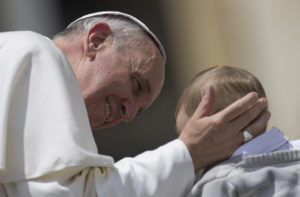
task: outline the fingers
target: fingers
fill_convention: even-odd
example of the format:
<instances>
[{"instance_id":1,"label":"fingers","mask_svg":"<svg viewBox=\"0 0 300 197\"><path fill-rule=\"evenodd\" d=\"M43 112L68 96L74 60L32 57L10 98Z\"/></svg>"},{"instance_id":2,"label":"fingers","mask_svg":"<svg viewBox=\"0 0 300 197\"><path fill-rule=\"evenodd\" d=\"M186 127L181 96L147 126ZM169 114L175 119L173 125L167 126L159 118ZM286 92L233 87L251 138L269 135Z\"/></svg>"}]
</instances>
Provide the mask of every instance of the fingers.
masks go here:
<instances>
[{"instance_id":1,"label":"fingers","mask_svg":"<svg viewBox=\"0 0 300 197\"><path fill-rule=\"evenodd\" d=\"M238 100L217 114L221 117L221 119L225 120L230 121L234 119L244 113L249 107L257 102L258 98L258 94L255 92L251 92L242 98Z\"/></svg>"},{"instance_id":2,"label":"fingers","mask_svg":"<svg viewBox=\"0 0 300 197\"><path fill-rule=\"evenodd\" d=\"M197 119L198 118L204 117L210 115L214 102L214 91L213 86L209 85L206 90L205 94L202 99L200 103L195 111L193 117L194 115Z\"/></svg>"},{"instance_id":3,"label":"fingers","mask_svg":"<svg viewBox=\"0 0 300 197\"><path fill-rule=\"evenodd\" d=\"M244 128L255 119L256 119L261 112L266 108L267 104L267 100L264 98L260 98L254 105L243 114L231 122L232 127L233 127L238 131L242 130Z\"/></svg>"},{"instance_id":4,"label":"fingers","mask_svg":"<svg viewBox=\"0 0 300 197\"><path fill-rule=\"evenodd\" d=\"M261 134L266 131L265 130L267 125L267 123L270 118L270 116L271 116L269 111L267 111L265 112L259 116L256 120L246 127L245 130L247 130L249 132L255 137Z\"/></svg>"},{"instance_id":5,"label":"fingers","mask_svg":"<svg viewBox=\"0 0 300 197\"><path fill-rule=\"evenodd\" d=\"M237 139L239 142L239 146L245 143L244 138L243 132L246 131L247 131L254 137L252 138L256 137L264 132L265 132L267 125L268 120L269 120L271 115L269 111L266 111L257 118L259 119L257 119L243 130L239 132L238 138Z\"/></svg>"}]
</instances>

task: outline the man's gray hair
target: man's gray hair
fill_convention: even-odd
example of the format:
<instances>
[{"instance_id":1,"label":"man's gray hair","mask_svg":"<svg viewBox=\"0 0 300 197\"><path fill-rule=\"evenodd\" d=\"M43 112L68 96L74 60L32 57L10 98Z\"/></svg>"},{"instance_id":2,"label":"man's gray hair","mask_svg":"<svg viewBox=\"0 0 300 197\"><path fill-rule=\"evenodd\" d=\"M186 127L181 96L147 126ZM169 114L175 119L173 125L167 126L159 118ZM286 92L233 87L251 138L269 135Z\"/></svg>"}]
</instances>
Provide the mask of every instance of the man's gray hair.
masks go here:
<instances>
[{"instance_id":1,"label":"man's gray hair","mask_svg":"<svg viewBox=\"0 0 300 197\"><path fill-rule=\"evenodd\" d=\"M97 15L97 13L84 16L76 20L69 25L68 25L66 29L60 33L54 36L54 40L56 38L62 37L66 38L67 36L77 34L84 33L90 29L93 25L99 22L104 22L108 24L112 32L113 44L116 49L121 50L134 47L140 47L145 45L145 36L149 36L154 42L158 48L162 56L164 61L166 61L166 57L164 49L162 45L156 36L141 22L137 19L129 15L123 13L117 12L99 12Z\"/></svg>"}]
</instances>

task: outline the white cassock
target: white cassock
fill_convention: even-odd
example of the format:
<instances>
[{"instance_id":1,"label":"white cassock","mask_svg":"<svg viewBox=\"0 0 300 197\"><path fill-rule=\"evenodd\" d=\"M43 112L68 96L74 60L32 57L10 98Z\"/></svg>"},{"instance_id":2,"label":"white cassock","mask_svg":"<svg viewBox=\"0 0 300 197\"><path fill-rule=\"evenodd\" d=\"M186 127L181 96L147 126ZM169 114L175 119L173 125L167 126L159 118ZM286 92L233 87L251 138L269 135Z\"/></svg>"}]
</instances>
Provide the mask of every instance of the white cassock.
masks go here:
<instances>
[{"instance_id":1,"label":"white cassock","mask_svg":"<svg viewBox=\"0 0 300 197\"><path fill-rule=\"evenodd\" d=\"M184 196L192 187L194 176L192 160L186 147L180 140L175 140L153 151L146 152L134 158L126 158L116 163L109 156L99 155L89 124L86 110L74 72L62 52L47 38L32 32L9 32L0 34L0 197L6 196L21 197L33 196L38 197L66 197L73 196L80 197L84 196L89 197L97 196L104 197L143 197L152 196L169 197Z\"/></svg>"}]
</instances>

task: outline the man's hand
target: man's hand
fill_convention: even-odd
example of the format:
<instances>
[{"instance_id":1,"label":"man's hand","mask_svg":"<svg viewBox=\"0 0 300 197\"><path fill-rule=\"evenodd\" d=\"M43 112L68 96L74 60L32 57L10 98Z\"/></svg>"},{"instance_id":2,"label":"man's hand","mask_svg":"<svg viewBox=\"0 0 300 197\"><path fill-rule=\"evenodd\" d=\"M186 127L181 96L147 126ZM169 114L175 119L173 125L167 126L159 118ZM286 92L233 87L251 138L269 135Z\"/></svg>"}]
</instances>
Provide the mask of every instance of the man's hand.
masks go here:
<instances>
[{"instance_id":1,"label":"man's hand","mask_svg":"<svg viewBox=\"0 0 300 197\"><path fill-rule=\"evenodd\" d=\"M242 144L244 143L244 139L242 131L246 130L254 136L257 136L263 132L270 117L270 113L267 111L259 115L267 106L267 102L266 98L260 98L259 100L257 93L250 93L232 104L223 110L211 116L210 115L214 100L214 89L210 86L198 107L193 115L187 123L180 134L179 139L183 141L188 148L192 157L195 169L197 171L206 167L216 162L226 159L231 156L234 151Z\"/></svg>"}]
</instances>

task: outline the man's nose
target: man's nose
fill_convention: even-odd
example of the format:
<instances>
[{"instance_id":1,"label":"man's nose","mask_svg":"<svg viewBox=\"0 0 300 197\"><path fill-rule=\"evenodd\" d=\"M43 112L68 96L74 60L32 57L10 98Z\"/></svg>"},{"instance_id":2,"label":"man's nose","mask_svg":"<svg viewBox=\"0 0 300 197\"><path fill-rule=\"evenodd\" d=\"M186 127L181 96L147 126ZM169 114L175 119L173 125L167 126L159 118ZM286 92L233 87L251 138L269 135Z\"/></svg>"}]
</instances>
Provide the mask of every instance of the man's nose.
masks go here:
<instances>
[{"instance_id":1,"label":"man's nose","mask_svg":"<svg viewBox=\"0 0 300 197\"><path fill-rule=\"evenodd\" d=\"M125 122L129 122L134 119L135 115L136 116L138 108L136 103L135 105L135 103L128 100L123 100L121 104L121 119L125 121Z\"/></svg>"}]
</instances>

